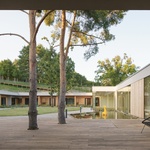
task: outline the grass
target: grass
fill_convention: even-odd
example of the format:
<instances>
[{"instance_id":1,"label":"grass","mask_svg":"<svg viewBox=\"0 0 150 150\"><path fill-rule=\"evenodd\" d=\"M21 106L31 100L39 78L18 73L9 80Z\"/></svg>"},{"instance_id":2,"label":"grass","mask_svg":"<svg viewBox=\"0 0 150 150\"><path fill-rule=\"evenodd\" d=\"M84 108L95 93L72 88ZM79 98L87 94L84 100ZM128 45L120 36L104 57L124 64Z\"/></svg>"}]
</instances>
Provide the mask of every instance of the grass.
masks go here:
<instances>
[{"instance_id":1,"label":"grass","mask_svg":"<svg viewBox=\"0 0 150 150\"><path fill-rule=\"evenodd\" d=\"M15 92L19 92L17 91L22 92L29 92L29 82L12 81L9 80L0 80L0 90L5 90ZM90 87L74 87L69 91L75 91L88 92L92 92L92 88ZM49 85L44 84L40 83L37 83L37 90L39 91L43 90L41 91L49 91Z\"/></svg>"},{"instance_id":2,"label":"grass","mask_svg":"<svg viewBox=\"0 0 150 150\"><path fill-rule=\"evenodd\" d=\"M29 82L22 82L16 81L4 80L0 80L0 89L11 91L17 91L24 92L29 91ZM45 91L49 90L49 86L45 84L39 83L37 83L37 90L40 90L38 91L43 90L47 90Z\"/></svg>"},{"instance_id":3,"label":"grass","mask_svg":"<svg viewBox=\"0 0 150 150\"><path fill-rule=\"evenodd\" d=\"M1 108L0 112L0 116L26 116L28 115L28 111L29 107L13 107L9 108ZM58 107L54 107L46 106L45 107L39 106L41 107L37 107L38 113L38 115L52 113L57 113L58 111ZM77 107L67 107L68 112L69 111L73 111L78 110L81 108Z\"/></svg>"},{"instance_id":4,"label":"grass","mask_svg":"<svg viewBox=\"0 0 150 150\"><path fill-rule=\"evenodd\" d=\"M15 92L19 92L17 91L22 92L29 92L29 89L27 88L23 88L15 86L6 85L0 84L0 90L5 90Z\"/></svg>"}]
</instances>

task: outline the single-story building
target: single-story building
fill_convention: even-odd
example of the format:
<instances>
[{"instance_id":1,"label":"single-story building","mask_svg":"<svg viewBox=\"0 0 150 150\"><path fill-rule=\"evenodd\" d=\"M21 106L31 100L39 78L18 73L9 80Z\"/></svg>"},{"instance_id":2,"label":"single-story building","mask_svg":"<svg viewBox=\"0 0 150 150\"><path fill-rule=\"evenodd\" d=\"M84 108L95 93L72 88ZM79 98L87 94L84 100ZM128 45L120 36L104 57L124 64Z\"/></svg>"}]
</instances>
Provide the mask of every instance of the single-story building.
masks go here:
<instances>
[{"instance_id":1,"label":"single-story building","mask_svg":"<svg viewBox=\"0 0 150 150\"><path fill-rule=\"evenodd\" d=\"M93 99L93 107L103 107L104 105L108 108L115 108L115 110L119 110L124 112L125 113L129 113L135 116L142 118L146 117L150 115L150 64L149 64L119 84L115 86L98 86L94 86L92 87Z\"/></svg>"},{"instance_id":2,"label":"single-story building","mask_svg":"<svg viewBox=\"0 0 150 150\"><path fill-rule=\"evenodd\" d=\"M16 105L29 105L29 93L27 92L12 92L1 90L0 91L0 106L3 105L9 106ZM71 106L91 106L92 104L92 92L87 93L85 92L74 92L72 93L66 93L66 105ZM50 92L37 92L37 105L45 105L54 106L58 106L58 96L55 94L51 97L49 93Z\"/></svg>"},{"instance_id":3,"label":"single-story building","mask_svg":"<svg viewBox=\"0 0 150 150\"><path fill-rule=\"evenodd\" d=\"M115 86L93 86L92 88L92 92L90 93L82 92L78 92L66 93L66 105L73 106L93 106L93 108L98 107L102 107L106 106L108 108L113 108L113 109L121 111L125 113L129 113L135 116L142 118L146 117L150 115L150 64L149 64L119 84ZM28 105L29 103L29 93L27 92L12 92L1 90L0 91L0 105L8 105L6 106L14 105ZM52 98L51 97L48 92L38 92L37 95L37 104L40 105L58 106L58 96L54 94Z\"/></svg>"}]
</instances>

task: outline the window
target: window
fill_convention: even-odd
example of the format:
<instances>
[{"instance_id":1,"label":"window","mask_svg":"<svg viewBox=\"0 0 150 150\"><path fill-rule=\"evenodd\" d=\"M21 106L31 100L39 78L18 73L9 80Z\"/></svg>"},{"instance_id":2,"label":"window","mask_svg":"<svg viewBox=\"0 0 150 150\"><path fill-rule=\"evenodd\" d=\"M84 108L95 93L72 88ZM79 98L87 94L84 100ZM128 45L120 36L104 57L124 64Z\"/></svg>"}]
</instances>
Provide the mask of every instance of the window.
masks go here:
<instances>
[{"instance_id":1,"label":"window","mask_svg":"<svg viewBox=\"0 0 150 150\"><path fill-rule=\"evenodd\" d=\"M74 105L74 98L72 97L68 98L66 98L66 105Z\"/></svg>"},{"instance_id":2,"label":"window","mask_svg":"<svg viewBox=\"0 0 150 150\"><path fill-rule=\"evenodd\" d=\"M99 97L96 97L95 100L95 106L99 106Z\"/></svg>"},{"instance_id":3,"label":"window","mask_svg":"<svg viewBox=\"0 0 150 150\"><path fill-rule=\"evenodd\" d=\"M85 98L85 105L91 105L91 98Z\"/></svg>"},{"instance_id":4,"label":"window","mask_svg":"<svg viewBox=\"0 0 150 150\"><path fill-rule=\"evenodd\" d=\"M2 97L1 100L1 105L6 105L6 97Z\"/></svg>"},{"instance_id":5,"label":"window","mask_svg":"<svg viewBox=\"0 0 150 150\"><path fill-rule=\"evenodd\" d=\"M15 105L15 98L12 98L12 105Z\"/></svg>"},{"instance_id":6,"label":"window","mask_svg":"<svg viewBox=\"0 0 150 150\"><path fill-rule=\"evenodd\" d=\"M25 105L29 105L29 98L25 98Z\"/></svg>"},{"instance_id":7,"label":"window","mask_svg":"<svg viewBox=\"0 0 150 150\"><path fill-rule=\"evenodd\" d=\"M150 114L150 76L144 79L144 112L145 118L149 116Z\"/></svg>"}]
</instances>

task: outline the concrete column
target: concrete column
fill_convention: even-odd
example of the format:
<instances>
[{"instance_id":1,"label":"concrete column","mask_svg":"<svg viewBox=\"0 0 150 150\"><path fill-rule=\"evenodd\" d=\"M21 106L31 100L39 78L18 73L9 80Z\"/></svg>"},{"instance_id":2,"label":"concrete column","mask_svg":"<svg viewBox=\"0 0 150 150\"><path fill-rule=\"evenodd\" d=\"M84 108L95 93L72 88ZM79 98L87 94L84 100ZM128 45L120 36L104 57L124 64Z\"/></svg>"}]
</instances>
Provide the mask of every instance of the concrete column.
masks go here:
<instances>
[{"instance_id":1,"label":"concrete column","mask_svg":"<svg viewBox=\"0 0 150 150\"><path fill-rule=\"evenodd\" d=\"M22 105L25 105L25 97L22 97Z\"/></svg>"},{"instance_id":2,"label":"concrete column","mask_svg":"<svg viewBox=\"0 0 150 150\"><path fill-rule=\"evenodd\" d=\"M117 92L116 90L114 94L115 104L115 110L117 110L117 104L118 106L117 101ZM115 113L115 119L117 119L118 118L117 113L116 111Z\"/></svg>"},{"instance_id":3,"label":"concrete column","mask_svg":"<svg viewBox=\"0 0 150 150\"><path fill-rule=\"evenodd\" d=\"M117 110L117 92L116 90L114 95L115 101L115 110Z\"/></svg>"},{"instance_id":4,"label":"concrete column","mask_svg":"<svg viewBox=\"0 0 150 150\"><path fill-rule=\"evenodd\" d=\"M87 106L87 98L85 98L84 101L85 106Z\"/></svg>"},{"instance_id":5,"label":"concrete column","mask_svg":"<svg viewBox=\"0 0 150 150\"><path fill-rule=\"evenodd\" d=\"M48 106L50 106L50 102L51 96L50 96L46 98L46 102ZM54 97L52 97L53 101L53 106L54 104Z\"/></svg>"},{"instance_id":6,"label":"concrete column","mask_svg":"<svg viewBox=\"0 0 150 150\"><path fill-rule=\"evenodd\" d=\"M6 95L6 106L8 106L8 97Z\"/></svg>"},{"instance_id":7,"label":"concrete column","mask_svg":"<svg viewBox=\"0 0 150 150\"><path fill-rule=\"evenodd\" d=\"M8 107L9 106L13 105L12 104L12 97L10 95L7 100Z\"/></svg>"},{"instance_id":8,"label":"concrete column","mask_svg":"<svg viewBox=\"0 0 150 150\"><path fill-rule=\"evenodd\" d=\"M76 96L74 96L74 106L76 106Z\"/></svg>"},{"instance_id":9,"label":"concrete column","mask_svg":"<svg viewBox=\"0 0 150 150\"><path fill-rule=\"evenodd\" d=\"M1 105L1 94L0 96L0 107Z\"/></svg>"},{"instance_id":10,"label":"concrete column","mask_svg":"<svg viewBox=\"0 0 150 150\"><path fill-rule=\"evenodd\" d=\"M96 92L93 92L92 96L93 94L93 109L95 109L95 98Z\"/></svg>"},{"instance_id":11,"label":"concrete column","mask_svg":"<svg viewBox=\"0 0 150 150\"><path fill-rule=\"evenodd\" d=\"M56 96L56 106L58 106L58 96Z\"/></svg>"},{"instance_id":12,"label":"concrete column","mask_svg":"<svg viewBox=\"0 0 150 150\"><path fill-rule=\"evenodd\" d=\"M40 102L41 99L39 95L38 97L38 104L36 105L41 105L41 100Z\"/></svg>"}]
</instances>

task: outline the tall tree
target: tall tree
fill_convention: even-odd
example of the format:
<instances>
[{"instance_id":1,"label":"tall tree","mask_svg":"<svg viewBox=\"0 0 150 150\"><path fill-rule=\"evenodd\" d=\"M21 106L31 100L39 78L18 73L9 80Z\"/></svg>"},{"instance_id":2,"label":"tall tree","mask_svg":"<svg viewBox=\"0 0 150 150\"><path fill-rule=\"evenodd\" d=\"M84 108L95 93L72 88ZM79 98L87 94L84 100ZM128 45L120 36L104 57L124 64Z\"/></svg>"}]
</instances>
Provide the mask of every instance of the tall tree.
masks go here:
<instances>
[{"instance_id":1,"label":"tall tree","mask_svg":"<svg viewBox=\"0 0 150 150\"><path fill-rule=\"evenodd\" d=\"M13 70L12 74L14 79L14 81L18 81L21 74L20 74L19 70L19 66L18 59L15 59L13 62Z\"/></svg>"},{"instance_id":2,"label":"tall tree","mask_svg":"<svg viewBox=\"0 0 150 150\"><path fill-rule=\"evenodd\" d=\"M29 55L29 78L30 84L29 101L29 109L28 113L29 119L29 130L33 130L38 129L37 120L37 75L36 68L37 70L36 59L36 36L39 28L42 22L43 22L47 15L51 13L52 11L51 10L46 13L39 22L37 26L36 25L36 15L38 11L36 10L29 10L29 18L30 34L30 38Z\"/></svg>"},{"instance_id":3,"label":"tall tree","mask_svg":"<svg viewBox=\"0 0 150 150\"><path fill-rule=\"evenodd\" d=\"M65 105L66 83L66 59L68 55L69 49L69 48L73 49L73 47L78 46L86 46L89 48L88 49L85 53L85 58L88 59L92 56L96 54L98 51L98 45L114 39L114 36L109 32L109 28L110 26L119 24L123 18L125 14L125 11L121 10L82 10L84 11L77 10L73 10L69 11L65 10L57 11L55 11L53 17L47 18L46 19L46 24L50 25L52 21L54 24L55 22L54 29L51 36L57 41L58 40L59 40L60 52L60 90L58 112L58 121L61 125L66 123L64 113Z\"/></svg>"},{"instance_id":4,"label":"tall tree","mask_svg":"<svg viewBox=\"0 0 150 150\"><path fill-rule=\"evenodd\" d=\"M65 106L65 102L66 86L66 61L65 48L64 44L65 40L66 24L66 11L64 10L62 10L61 17L61 25L60 40L60 88L58 109L58 120L60 124L65 124L66 122L64 112ZM67 49L66 50L67 52Z\"/></svg>"},{"instance_id":5,"label":"tall tree","mask_svg":"<svg viewBox=\"0 0 150 150\"><path fill-rule=\"evenodd\" d=\"M30 41L27 40L22 36L18 34L14 33L4 33L0 34L0 36L9 35L13 35L21 38L26 42L29 44L29 78L30 84L29 101L29 109L28 113L29 119L29 130L33 130L38 129L37 120L37 104L36 106L37 100L37 83L36 78L37 80L36 65L36 36L41 25L44 20L53 10L51 10L47 11L43 17L40 20L36 27L36 19L37 13L42 12L39 10L29 10L29 12L22 10L22 12L26 13L28 15L29 19L30 37Z\"/></svg>"},{"instance_id":6,"label":"tall tree","mask_svg":"<svg viewBox=\"0 0 150 150\"><path fill-rule=\"evenodd\" d=\"M0 75L2 79L7 79L10 80L8 79L12 80L13 78L13 65L11 61L12 60L6 59L8 60L4 60L0 62Z\"/></svg>"},{"instance_id":7,"label":"tall tree","mask_svg":"<svg viewBox=\"0 0 150 150\"><path fill-rule=\"evenodd\" d=\"M59 67L58 60L59 56L58 55L55 51L56 50L49 48L51 49L47 49L39 50L38 57L38 67L37 65L38 80L40 83L44 83L48 85L50 90L49 93L51 97L51 102L53 98L53 94L58 92L59 78ZM40 54L43 53L44 55ZM42 73L42 77L41 75Z\"/></svg>"},{"instance_id":8,"label":"tall tree","mask_svg":"<svg viewBox=\"0 0 150 150\"><path fill-rule=\"evenodd\" d=\"M37 82L49 85L50 87L54 89L54 88L57 89L53 91L58 92L59 78L59 53L56 53L56 51L53 47L47 48L43 47L43 45L39 44L36 48L36 52L37 70ZM19 58L13 62L13 67L11 67L13 70L13 78L15 78L20 81L29 81L29 46L24 46L20 51ZM67 59L66 66L67 85L67 89L69 90L73 86L75 81L74 77L75 71L75 64L72 60L72 59L68 57Z\"/></svg>"},{"instance_id":9,"label":"tall tree","mask_svg":"<svg viewBox=\"0 0 150 150\"><path fill-rule=\"evenodd\" d=\"M95 79L100 85L107 86L114 86L118 84L134 73L140 68L133 64L133 60L124 53L124 55L122 59L120 56L115 56L111 61L108 59L103 60L105 61L98 61L98 70L96 71L96 75Z\"/></svg>"},{"instance_id":10,"label":"tall tree","mask_svg":"<svg viewBox=\"0 0 150 150\"><path fill-rule=\"evenodd\" d=\"M28 82L29 80L29 46L25 46L21 49L23 50L20 50L20 53L18 57L19 57L17 64L18 64L20 74L19 79L21 81Z\"/></svg>"},{"instance_id":11,"label":"tall tree","mask_svg":"<svg viewBox=\"0 0 150 150\"><path fill-rule=\"evenodd\" d=\"M35 16L36 11L34 10L29 10L29 18L30 34L30 38L29 55L29 80L30 84L29 101L29 109L28 113L29 119L29 128L27 129L31 130L38 129L37 120L37 107L36 109L37 105L37 81L36 64L36 37L33 37L36 35L34 35L36 31L36 23L35 19L36 15Z\"/></svg>"},{"instance_id":12,"label":"tall tree","mask_svg":"<svg viewBox=\"0 0 150 150\"><path fill-rule=\"evenodd\" d=\"M85 76L83 76L80 74L76 72L75 72L73 77L74 81L74 86L79 86L80 87L89 85L88 84L88 82ZM91 85L90 84L90 86L91 86Z\"/></svg>"}]
</instances>

